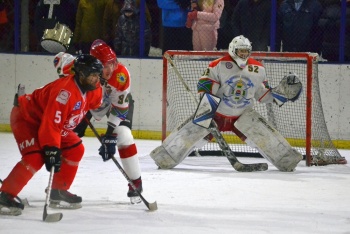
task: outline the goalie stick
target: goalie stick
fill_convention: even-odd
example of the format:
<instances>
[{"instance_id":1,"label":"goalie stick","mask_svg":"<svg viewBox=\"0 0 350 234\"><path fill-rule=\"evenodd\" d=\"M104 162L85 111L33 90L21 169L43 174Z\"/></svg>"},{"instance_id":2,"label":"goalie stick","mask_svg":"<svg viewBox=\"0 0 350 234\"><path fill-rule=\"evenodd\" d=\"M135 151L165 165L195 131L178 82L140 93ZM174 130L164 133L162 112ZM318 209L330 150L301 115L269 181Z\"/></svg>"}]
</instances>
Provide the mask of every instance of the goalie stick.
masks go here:
<instances>
[{"instance_id":1,"label":"goalie stick","mask_svg":"<svg viewBox=\"0 0 350 234\"><path fill-rule=\"evenodd\" d=\"M48 191L47 191L45 204L43 212L43 221L46 222L57 222L61 220L63 216L63 214L62 213L58 213L48 214L47 211L47 206L49 205L49 201L52 187L53 176L54 172L54 166L52 166L50 172L48 187Z\"/></svg>"},{"instance_id":2,"label":"goalie stick","mask_svg":"<svg viewBox=\"0 0 350 234\"><path fill-rule=\"evenodd\" d=\"M112 159L114 163L115 163L119 170L123 175L129 183L132 188L139 196L144 203L150 211L153 211L158 209L157 206L157 202L149 203L142 195L137 189L133 182L132 181L121 166L117 160L113 155L112 158ZM101 144L103 144L102 141L101 136L100 136L95 128L87 118L84 118L93 132L96 137L97 137Z\"/></svg>"},{"instance_id":3,"label":"goalie stick","mask_svg":"<svg viewBox=\"0 0 350 234\"><path fill-rule=\"evenodd\" d=\"M239 161L225 140L221 133L218 129L216 122L213 120L211 120L211 123L208 129L213 136L214 136L218 143L220 148L232 166L236 171L242 172L265 171L268 169L268 164L266 163L244 164ZM168 61L173 69L176 75L184 86L186 90L190 95L194 102L198 105L199 103L186 82L185 81L173 62L169 54L165 53L164 56Z\"/></svg>"}]
</instances>

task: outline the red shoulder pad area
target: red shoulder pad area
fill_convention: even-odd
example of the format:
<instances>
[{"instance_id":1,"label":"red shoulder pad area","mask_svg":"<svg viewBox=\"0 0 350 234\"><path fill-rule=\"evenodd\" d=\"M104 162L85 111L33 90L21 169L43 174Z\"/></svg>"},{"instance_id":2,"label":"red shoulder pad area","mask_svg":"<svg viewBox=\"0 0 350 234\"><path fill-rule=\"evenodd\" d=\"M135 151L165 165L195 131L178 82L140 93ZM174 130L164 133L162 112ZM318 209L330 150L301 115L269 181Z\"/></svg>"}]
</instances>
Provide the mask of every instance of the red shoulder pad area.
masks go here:
<instances>
[{"instance_id":1,"label":"red shoulder pad area","mask_svg":"<svg viewBox=\"0 0 350 234\"><path fill-rule=\"evenodd\" d=\"M223 62L231 62L233 61L230 55L225 55L227 56L224 56L215 60L211 62L210 61L209 67L215 67L218 63Z\"/></svg>"},{"instance_id":2,"label":"red shoulder pad area","mask_svg":"<svg viewBox=\"0 0 350 234\"><path fill-rule=\"evenodd\" d=\"M262 63L252 58L249 58L247 62L247 65L255 65L262 66L263 67Z\"/></svg>"}]
</instances>

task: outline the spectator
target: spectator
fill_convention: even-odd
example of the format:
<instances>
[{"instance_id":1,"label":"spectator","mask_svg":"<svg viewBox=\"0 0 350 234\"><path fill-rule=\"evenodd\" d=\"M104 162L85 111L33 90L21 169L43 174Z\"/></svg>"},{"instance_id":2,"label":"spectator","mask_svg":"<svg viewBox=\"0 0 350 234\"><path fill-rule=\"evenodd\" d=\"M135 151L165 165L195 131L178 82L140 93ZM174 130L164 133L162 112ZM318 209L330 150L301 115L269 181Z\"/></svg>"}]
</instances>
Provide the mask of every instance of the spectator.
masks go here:
<instances>
[{"instance_id":1,"label":"spectator","mask_svg":"<svg viewBox=\"0 0 350 234\"><path fill-rule=\"evenodd\" d=\"M185 26L187 18L187 14L190 9L190 0L157 0L158 6L162 11L162 28L163 26L162 53L168 50L192 50L192 30Z\"/></svg>"},{"instance_id":2,"label":"spectator","mask_svg":"<svg viewBox=\"0 0 350 234\"><path fill-rule=\"evenodd\" d=\"M269 46L270 42L270 30L271 8L271 0L240 0L235 8L232 19L233 35L235 37L240 35L244 35L251 40L252 44L252 51L268 51Z\"/></svg>"},{"instance_id":3,"label":"spectator","mask_svg":"<svg viewBox=\"0 0 350 234\"><path fill-rule=\"evenodd\" d=\"M4 0L0 0L0 24L4 24L8 23L7 12L5 8L5 5Z\"/></svg>"},{"instance_id":4,"label":"spectator","mask_svg":"<svg viewBox=\"0 0 350 234\"><path fill-rule=\"evenodd\" d=\"M233 31L232 19L234 10L239 0L224 0L224 6L223 11L220 18L220 27L218 30L218 34L217 49L219 50L223 49L225 50L227 49L227 45L232 41L232 38L234 38Z\"/></svg>"},{"instance_id":5,"label":"spectator","mask_svg":"<svg viewBox=\"0 0 350 234\"><path fill-rule=\"evenodd\" d=\"M116 36L114 40L114 48L117 54L121 54L123 56L139 56L140 50L140 13L139 9L135 5L135 3L131 0L126 0L122 9L121 10L121 15L119 18L118 23L116 27ZM144 38L143 37L144 43L144 56L148 56L150 48L151 42L151 30L149 24L146 19L145 23Z\"/></svg>"},{"instance_id":6,"label":"spectator","mask_svg":"<svg viewBox=\"0 0 350 234\"><path fill-rule=\"evenodd\" d=\"M107 0L80 0L78 6L76 17L76 23L74 32L73 41L77 50L81 51L83 53L89 53L92 42L99 38L102 38L102 23L104 12L106 6Z\"/></svg>"},{"instance_id":7,"label":"spectator","mask_svg":"<svg viewBox=\"0 0 350 234\"><path fill-rule=\"evenodd\" d=\"M202 50L210 51L216 49L218 34L217 30L220 25L220 19L224 6L224 0L203 0L198 2L191 12L188 13L186 27L192 28L193 32L192 42L193 44L193 50L198 51L204 51Z\"/></svg>"},{"instance_id":8,"label":"spectator","mask_svg":"<svg viewBox=\"0 0 350 234\"><path fill-rule=\"evenodd\" d=\"M0 0L0 31L2 32L0 35L0 51L2 51L7 49L6 47L8 46L5 46L7 38L5 33L2 33L6 31L6 26L8 26L8 20L7 13L5 5L4 0Z\"/></svg>"},{"instance_id":9,"label":"spectator","mask_svg":"<svg viewBox=\"0 0 350 234\"><path fill-rule=\"evenodd\" d=\"M116 26L118 22L119 17L121 16L121 12L120 12L123 6L125 1L123 0L107 0L106 6L104 11L103 22L103 37L105 42L111 47L113 47L113 40L116 34ZM152 21L152 20L150 12L148 7L146 3L146 13L145 11L147 21L150 25ZM140 9L140 1L142 0L136 0L135 3L136 3L136 7Z\"/></svg>"},{"instance_id":10,"label":"spectator","mask_svg":"<svg viewBox=\"0 0 350 234\"><path fill-rule=\"evenodd\" d=\"M282 51L295 52L320 52L321 42L321 37L318 22L322 13L322 6L318 0L286 0L281 3L278 11L277 22L276 49L278 52L282 42L283 46Z\"/></svg>"},{"instance_id":11,"label":"spectator","mask_svg":"<svg viewBox=\"0 0 350 234\"><path fill-rule=\"evenodd\" d=\"M56 23L64 24L64 25L68 26L71 31L74 32L75 26L75 18L77 10L77 5L76 0L61 0L59 4L53 4L51 15L50 14L50 4L47 4L45 0L40 0L37 4L35 9L34 24L39 47L38 50L41 51L40 42L43 36L44 31L47 29L51 29L55 27Z\"/></svg>"},{"instance_id":12,"label":"spectator","mask_svg":"<svg viewBox=\"0 0 350 234\"><path fill-rule=\"evenodd\" d=\"M319 25L321 29L323 37L322 44L322 57L330 61L339 61L339 41L340 31L341 9L341 0L328 0L323 2L325 7L324 11L319 21ZM350 0L347 0L346 9L346 23L345 36L344 61L350 61Z\"/></svg>"}]
</instances>

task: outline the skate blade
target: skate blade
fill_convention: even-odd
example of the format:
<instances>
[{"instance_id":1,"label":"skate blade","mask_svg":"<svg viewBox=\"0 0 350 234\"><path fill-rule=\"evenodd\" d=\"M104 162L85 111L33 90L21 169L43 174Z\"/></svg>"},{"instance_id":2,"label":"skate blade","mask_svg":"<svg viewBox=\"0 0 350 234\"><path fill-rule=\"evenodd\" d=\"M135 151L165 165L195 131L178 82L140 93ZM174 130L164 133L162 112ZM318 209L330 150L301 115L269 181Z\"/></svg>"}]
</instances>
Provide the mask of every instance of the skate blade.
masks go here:
<instances>
[{"instance_id":1,"label":"skate blade","mask_svg":"<svg viewBox=\"0 0 350 234\"><path fill-rule=\"evenodd\" d=\"M23 198L25 199L22 199L22 203L24 206L25 207L30 207L29 200L28 202L27 198Z\"/></svg>"},{"instance_id":2,"label":"skate blade","mask_svg":"<svg viewBox=\"0 0 350 234\"><path fill-rule=\"evenodd\" d=\"M69 203L62 201L50 201L49 207L55 209L78 209L82 208L82 207L81 203Z\"/></svg>"},{"instance_id":3,"label":"skate blade","mask_svg":"<svg viewBox=\"0 0 350 234\"><path fill-rule=\"evenodd\" d=\"M0 215L17 216L22 214L22 209L14 207L6 207L2 205L0 205Z\"/></svg>"},{"instance_id":4,"label":"skate blade","mask_svg":"<svg viewBox=\"0 0 350 234\"><path fill-rule=\"evenodd\" d=\"M134 196L136 197L130 197L130 200L131 204L136 204L141 203L142 200L141 199L139 196Z\"/></svg>"}]
</instances>

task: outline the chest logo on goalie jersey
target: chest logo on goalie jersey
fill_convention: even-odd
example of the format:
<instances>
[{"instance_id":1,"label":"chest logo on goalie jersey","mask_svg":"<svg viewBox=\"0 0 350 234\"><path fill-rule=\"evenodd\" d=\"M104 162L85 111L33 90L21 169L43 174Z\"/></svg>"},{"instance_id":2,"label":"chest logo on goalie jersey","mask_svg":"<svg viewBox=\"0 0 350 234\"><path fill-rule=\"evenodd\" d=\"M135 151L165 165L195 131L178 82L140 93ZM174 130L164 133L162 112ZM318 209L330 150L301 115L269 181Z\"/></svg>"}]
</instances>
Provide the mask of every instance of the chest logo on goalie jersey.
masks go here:
<instances>
[{"instance_id":1,"label":"chest logo on goalie jersey","mask_svg":"<svg viewBox=\"0 0 350 234\"><path fill-rule=\"evenodd\" d=\"M248 90L255 85L250 81L250 79L243 77L232 77L226 81L225 84L226 85L225 90L223 96L224 96L223 100L225 104L231 107L240 108L241 108L251 103L249 96L248 98Z\"/></svg>"}]
</instances>

